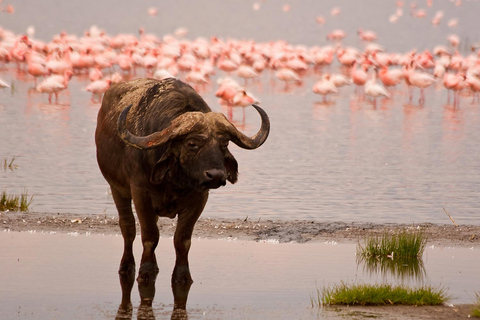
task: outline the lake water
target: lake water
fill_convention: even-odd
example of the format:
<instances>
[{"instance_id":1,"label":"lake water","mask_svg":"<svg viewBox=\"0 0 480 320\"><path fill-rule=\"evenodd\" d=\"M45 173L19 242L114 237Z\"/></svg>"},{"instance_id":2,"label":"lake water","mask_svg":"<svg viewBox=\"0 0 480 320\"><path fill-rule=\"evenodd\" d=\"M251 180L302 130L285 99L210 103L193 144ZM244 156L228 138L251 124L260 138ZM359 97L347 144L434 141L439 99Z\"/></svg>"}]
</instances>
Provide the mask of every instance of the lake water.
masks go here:
<instances>
[{"instance_id":1,"label":"lake water","mask_svg":"<svg viewBox=\"0 0 480 320\"><path fill-rule=\"evenodd\" d=\"M373 274L355 262L356 244L330 242L302 244L277 244L271 241L260 242L227 240L211 240L194 238L190 258L190 268L195 281L189 292L187 310L190 319L346 319L336 312L330 312L311 306L311 299L318 299L317 289L338 285L343 281L349 284L377 284L386 282L394 285L407 284L415 288L428 285L436 289L443 288L453 304L473 303L479 286L478 267L480 261L479 248L427 246L423 259L424 266L422 279L407 278L402 280L388 273ZM106 235L0 232L0 282L0 305L4 319L113 319L121 299L121 291L116 270L123 247L120 235ZM169 319L173 304L170 277L175 260L172 239L161 238L157 250L160 271L156 280L153 313L157 319ZM131 294L135 320L140 300L136 282ZM141 251L141 243L136 240L134 249L138 258Z\"/></svg>"},{"instance_id":2,"label":"lake water","mask_svg":"<svg viewBox=\"0 0 480 320\"><path fill-rule=\"evenodd\" d=\"M324 105L311 89L319 74L309 74L301 85L287 89L266 70L260 80L245 87L259 99L270 117L272 126L270 137L261 148L251 151L229 147L239 163L239 182L212 192L203 216L208 217L280 219L309 219L331 221L416 222L451 223L443 208L460 224L479 224L480 202L480 103L471 103L471 97L463 96L457 108L447 104L447 91L440 85L426 89L426 104L418 105L418 91L409 104L406 87L400 86L391 100L379 101L376 108L356 96L353 87L342 87L338 95L329 97L331 104ZM390 51L431 50L437 44L447 45L446 36L455 32L462 40L462 50L479 40L473 26L478 26L477 15L480 9L479 1L465 1L458 8L450 1L435 2L431 9L422 2L418 6L427 9L429 16L422 19L410 16L409 2L405 3L404 14L395 25L387 20L396 9L394 1L289 1L291 11L283 12L281 3L274 1L261 1L259 11L253 10L254 1L168 1L155 18L147 14L147 8L160 4L153 1L31 1L11 1L16 10L12 15L1 12L0 26L20 34L31 24L36 28L35 37L47 41L63 30L80 35L94 23L110 34L135 33L141 25L149 32L161 36L181 27L189 28L188 38L217 36L264 41L283 39L293 44L326 45L325 34L336 28L343 28L348 35L343 43L363 49L356 35L357 28L372 29L378 33L378 42ZM99 105L90 103L91 94L83 90L89 79L74 76L67 91L60 94L60 104L49 104L46 96L29 91L33 84L30 77L17 73L12 63L7 70L0 71L0 78L14 85L14 90L0 90L0 160L14 158L19 167L13 171L0 169L0 190L18 194L26 189L35 198L30 209L40 212L65 212L83 214L116 213L115 207L95 160L94 132ZM234 110L233 119L242 131L251 134L259 129L259 115L251 108L245 110L245 123L241 110ZM214 111L226 112L214 96L217 85L213 83L201 94ZM445 16L439 26L432 26L430 21L437 10L444 10ZM340 15L333 17L328 13L335 5L342 8ZM322 14L328 22L322 26L316 24L315 17ZM450 28L446 24L450 18L458 18L458 26ZM331 70L336 72L339 64L333 64Z\"/></svg>"}]
</instances>

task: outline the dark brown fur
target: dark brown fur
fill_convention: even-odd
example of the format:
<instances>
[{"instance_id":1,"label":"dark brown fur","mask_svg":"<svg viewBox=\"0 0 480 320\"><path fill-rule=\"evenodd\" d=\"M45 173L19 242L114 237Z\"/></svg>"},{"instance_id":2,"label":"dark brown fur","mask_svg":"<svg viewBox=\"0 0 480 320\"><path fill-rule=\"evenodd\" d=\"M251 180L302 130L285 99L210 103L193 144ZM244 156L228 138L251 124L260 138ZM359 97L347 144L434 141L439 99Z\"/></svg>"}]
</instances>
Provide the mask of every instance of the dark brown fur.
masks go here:
<instances>
[{"instance_id":1,"label":"dark brown fur","mask_svg":"<svg viewBox=\"0 0 480 320\"><path fill-rule=\"evenodd\" d=\"M209 189L221 186L227 180L233 183L237 180L237 162L226 147L228 141L220 134L205 131L203 127L194 128L188 134L174 139L155 149L141 150L128 145L118 136L117 123L120 114L127 106L132 105L127 117L126 126L131 133L140 136L144 136L166 129L173 120L185 112L196 111L207 113L212 111L202 98L188 85L178 80L170 79L159 81L151 79L139 79L114 85L105 93L99 113L95 138L97 149L97 160L102 173L111 187L112 195L119 213L120 226L125 243L124 253L120 265L120 274L135 272L135 265L132 247L136 232L131 203L133 199L141 230L143 249L138 281L147 281L155 276L158 270L154 251L158 243L159 235L157 220L159 216L174 218L178 215L178 221L174 239L176 254L176 262L171 282L182 283L192 283L188 264L188 255L191 237L195 223L202 212L207 201ZM205 172L210 169L219 172L217 182L205 181ZM196 140L199 134L208 135L208 139L200 141Z\"/></svg>"}]
</instances>

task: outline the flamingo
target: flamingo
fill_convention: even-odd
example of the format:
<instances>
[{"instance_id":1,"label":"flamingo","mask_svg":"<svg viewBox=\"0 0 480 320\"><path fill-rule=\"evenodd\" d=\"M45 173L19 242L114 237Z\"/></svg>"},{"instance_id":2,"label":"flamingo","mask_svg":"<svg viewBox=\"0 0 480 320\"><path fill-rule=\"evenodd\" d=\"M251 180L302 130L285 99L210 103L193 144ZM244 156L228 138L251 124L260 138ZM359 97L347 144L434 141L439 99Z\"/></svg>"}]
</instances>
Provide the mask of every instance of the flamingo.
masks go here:
<instances>
[{"instance_id":1,"label":"flamingo","mask_svg":"<svg viewBox=\"0 0 480 320\"><path fill-rule=\"evenodd\" d=\"M349 85L353 82L350 79L342 74L335 73L337 74L331 74L330 76L330 80L335 86L335 87L339 88L343 86Z\"/></svg>"},{"instance_id":2,"label":"flamingo","mask_svg":"<svg viewBox=\"0 0 480 320\"><path fill-rule=\"evenodd\" d=\"M383 66L380 70L378 75L381 81L385 87L394 87L401 83L403 79L404 75L401 69L388 69L388 67L387 66Z\"/></svg>"},{"instance_id":3,"label":"flamingo","mask_svg":"<svg viewBox=\"0 0 480 320\"><path fill-rule=\"evenodd\" d=\"M250 95L244 90L240 90L238 91L237 91L232 100L232 106L236 106L245 107L257 102L258 104L258 101Z\"/></svg>"},{"instance_id":4,"label":"flamingo","mask_svg":"<svg viewBox=\"0 0 480 320\"><path fill-rule=\"evenodd\" d=\"M384 96L382 97L390 98L390 94L389 93L384 86L377 82L376 79L376 73L374 70L372 78L367 81L365 85L365 94L373 98L373 104L375 108L376 106L376 98Z\"/></svg>"},{"instance_id":5,"label":"flamingo","mask_svg":"<svg viewBox=\"0 0 480 320\"><path fill-rule=\"evenodd\" d=\"M91 99L92 103L99 102L100 102L103 94L110 86L113 80L109 79L104 79L106 80L96 80L90 83L85 89L86 91L91 92L92 92L92 97ZM96 101L94 100L95 96L97 96L98 100Z\"/></svg>"},{"instance_id":6,"label":"flamingo","mask_svg":"<svg viewBox=\"0 0 480 320\"><path fill-rule=\"evenodd\" d=\"M243 117L243 123L245 123L245 107L249 106L254 103L258 103L258 101L244 90L240 88L234 95L229 106L228 117L231 119L233 116L233 112L232 107L242 107Z\"/></svg>"},{"instance_id":7,"label":"flamingo","mask_svg":"<svg viewBox=\"0 0 480 320\"><path fill-rule=\"evenodd\" d=\"M63 75L67 70L73 70L71 59L71 52L73 48L69 47L59 52L56 52L56 55L50 55L50 56L46 63L47 70L51 73L59 75Z\"/></svg>"},{"instance_id":8,"label":"flamingo","mask_svg":"<svg viewBox=\"0 0 480 320\"><path fill-rule=\"evenodd\" d=\"M156 69L154 73L153 74L153 78L156 79L160 80L168 78L174 78L174 76L167 70L163 68L159 68L161 69Z\"/></svg>"},{"instance_id":9,"label":"flamingo","mask_svg":"<svg viewBox=\"0 0 480 320\"><path fill-rule=\"evenodd\" d=\"M356 49L350 48L345 49L341 48L340 47L337 51L337 58L338 60L343 66L348 67L352 66L352 64L356 61L357 61L358 56L358 52Z\"/></svg>"},{"instance_id":10,"label":"flamingo","mask_svg":"<svg viewBox=\"0 0 480 320\"><path fill-rule=\"evenodd\" d=\"M217 68L229 74L230 73L238 69L239 66L238 63L232 60L232 57L229 59L225 57L226 52L224 51L222 51L221 55L218 61L217 62Z\"/></svg>"},{"instance_id":11,"label":"flamingo","mask_svg":"<svg viewBox=\"0 0 480 320\"><path fill-rule=\"evenodd\" d=\"M245 65L240 65L236 71L236 75L239 77L244 79L246 85L248 79L258 78L258 74L252 67Z\"/></svg>"},{"instance_id":12,"label":"flamingo","mask_svg":"<svg viewBox=\"0 0 480 320\"><path fill-rule=\"evenodd\" d=\"M291 69L287 68L282 68L275 72L275 74L276 78L280 80L285 82L285 91L287 88L289 83L292 82L297 82L297 83L301 82L301 80L299 76L296 72Z\"/></svg>"},{"instance_id":13,"label":"flamingo","mask_svg":"<svg viewBox=\"0 0 480 320\"><path fill-rule=\"evenodd\" d=\"M405 69L407 73L405 73L407 85L417 87L420 89L420 97L419 102L424 104L425 98L424 93L424 89L432 85L436 80L434 76L428 73L415 71L415 62L412 60L409 68ZM411 102L412 96L412 92L410 91L409 98Z\"/></svg>"},{"instance_id":14,"label":"flamingo","mask_svg":"<svg viewBox=\"0 0 480 320\"><path fill-rule=\"evenodd\" d=\"M365 31L363 29L359 29L357 33L358 33L358 35L361 40L370 42L371 41L375 41L377 38L377 34L374 32L369 30Z\"/></svg>"},{"instance_id":15,"label":"flamingo","mask_svg":"<svg viewBox=\"0 0 480 320\"><path fill-rule=\"evenodd\" d=\"M315 83L312 89L315 94L318 94L323 95L323 103L327 103L327 95L329 94L336 93L338 92L337 88L330 79L330 74L326 73L327 74L324 74L321 80Z\"/></svg>"},{"instance_id":16,"label":"flamingo","mask_svg":"<svg viewBox=\"0 0 480 320\"><path fill-rule=\"evenodd\" d=\"M103 75L101 71L98 67L94 67L96 68L92 68L89 72L89 77L90 81L94 81L99 80L103 78Z\"/></svg>"},{"instance_id":17,"label":"flamingo","mask_svg":"<svg viewBox=\"0 0 480 320\"><path fill-rule=\"evenodd\" d=\"M6 88L10 88L10 87L4 80L0 79L0 89Z\"/></svg>"},{"instance_id":18,"label":"flamingo","mask_svg":"<svg viewBox=\"0 0 480 320\"><path fill-rule=\"evenodd\" d=\"M186 82L195 84L197 86L202 86L203 89L205 89L205 86L209 81L206 77L204 73L200 68L199 66L195 66L195 68L188 73L186 74L185 78Z\"/></svg>"},{"instance_id":19,"label":"flamingo","mask_svg":"<svg viewBox=\"0 0 480 320\"><path fill-rule=\"evenodd\" d=\"M458 93L464 89L468 84L468 82L465 82L466 78L465 74L460 74L446 73L443 78L443 83L444 87L448 90L448 98L447 103L449 103L450 99L450 90L453 91L454 99L454 105L458 105Z\"/></svg>"},{"instance_id":20,"label":"flamingo","mask_svg":"<svg viewBox=\"0 0 480 320\"><path fill-rule=\"evenodd\" d=\"M36 88L38 92L43 93L47 93L49 102L51 103L51 99L53 94L55 95L56 102L58 102L58 94L67 88L69 81L74 73L70 70L66 70L64 76L58 75L53 75L45 79L39 84L38 84Z\"/></svg>"},{"instance_id":21,"label":"flamingo","mask_svg":"<svg viewBox=\"0 0 480 320\"><path fill-rule=\"evenodd\" d=\"M465 81L468 85L473 94L474 98L473 96L472 104L475 100L475 96L477 99L477 101L480 101L479 92L480 94L480 79L477 75L473 74L467 74Z\"/></svg>"},{"instance_id":22,"label":"flamingo","mask_svg":"<svg viewBox=\"0 0 480 320\"><path fill-rule=\"evenodd\" d=\"M123 82L123 78L121 74L117 72L116 72L112 74L107 78L110 79L112 83L118 83Z\"/></svg>"},{"instance_id":23,"label":"flamingo","mask_svg":"<svg viewBox=\"0 0 480 320\"><path fill-rule=\"evenodd\" d=\"M219 89L215 92L215 96L226 102L227 104L232 105L233 103L233 99L237 93L239 91L243 91L243 89L237 82L232 79L227 77L228 78L220 79L218 81L220 85Z\"/></svg>"},{"instance_id":24,"label":"flamingo","mask_svg":"<svg viewBox=\"0 0 480 320\"><path fill-rule=\"evenodd\" d=\"M340 29L336 29L327 34L326 39L328 40L339 41L346 37L346 32Z\"/></svg>"},{"instance_id":25,"label":"flamingo","mask_svg":"<svg viewBox=\"0 0 480 320\"><path fill-rule=\"evenodd\" d=\"M37 84L37 78L39 77L43 77L47 74L47 70L45 61L42 59L37 59L37 61L33 58L32 53L30 50L26 55L27 65L27 72L34 77L34 85L36 88Z\"/></svg>"},{"instance_id":26,"label":"flamingo","mask_svg":"<svg viewBox=\"0 0 480 320\"><path fill-rule=\"evenodd\" d=\"M359 87L363 87L368 79L368 75L367 72L369 65L366 63L362 64L360 69L357 68L358 63L356 60L353 64L351 71L351 78L353 82L356 86L356 91L358 92Z\"/></svg>"}]
</instances>

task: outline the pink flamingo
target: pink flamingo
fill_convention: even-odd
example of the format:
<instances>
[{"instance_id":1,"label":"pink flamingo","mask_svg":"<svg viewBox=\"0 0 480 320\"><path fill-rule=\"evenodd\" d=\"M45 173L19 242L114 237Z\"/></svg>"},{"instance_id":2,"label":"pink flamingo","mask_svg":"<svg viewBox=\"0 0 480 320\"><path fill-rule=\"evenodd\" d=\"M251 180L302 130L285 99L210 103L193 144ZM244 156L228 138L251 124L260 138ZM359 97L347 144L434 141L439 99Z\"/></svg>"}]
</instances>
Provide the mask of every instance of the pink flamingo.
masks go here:
<instances>
[{"instance_id":1,"label":"pink flamingo","mask_svg":"<svg viewBox=\"0 0 480 320\"><path fill-rule=\"evenodd\" d=\"M458 105L458 93L464 89L467 85L466 81L465 83L466 77L464 74L460 74L446 73L443 79L443 83L444 87L448 90L448 98L447 103L451 102L450 101L450 90L453 91L454 99L454 106Z\"/></svg>"},{"instance_id":2,"label":"pink flamingo","mask_svg":"<svg viewBox=\"0 0 480 320\"><path fill-rule=\"evenodd\" d=\"M59 75L63 75L67 70L73 70L71 59L71 54L72 48L68 47L63 50L57 51L55 56L51 54L46 63L47 69L50 73Z\"/></svg>"},{"instance_id":3,"label":"pink flamingo","mask_svg":"<svg viewBox=\"0 0 480 320\"><path fill-rule=\"evenodd\" d=\"M232 106L236 106L245 107L250 105L258 101L255 99L244 90L241 90L237 91L232 100Z\"/></svg>"},{"instance_id":4,"label":"pink flamingo","mask_svg":"<svg viewBox=\"0 0 480 320\"><path fill-rule=\"evenodd\" d=\"M90 83L85 89L86 91L91 92L92 92L92 97L91 99L92 103L99 102L101 102L101 99L103 94L110 86L113 80L109 79L104 79L106 80L96 80ZM95 101L95 100L95 96L97 96L99 100Z\"/></svg>"},{"instance_id":5,"label":"pink flamingo","mask_svg":"<svg viewBox=\"0 0 480 320\"><path fill-rule=\"evenodd\" d=\"M230 73L238 69L239 65L235 62L229 59L225 58L225 54L226 53L222 52L221 56L217 62L217 68L225 72Z\"/></svg>"},{"instance_id":6,"label":"pink flamingo","mask_svg":"<svg viewBox=\"0 0 480 320\"><path fill-rule=\"evenodd\" d=\"M298 74L294 71L288 68L283 68L275 72L275 74L276 78L280 80L285 82L285 90L287 90L289 82L296 82L300 84L301 80Z\"/></svg>"},{"instance_id":7,"label":"pink flamingo","mask_svg":"<svg viewBox=\"0 0 480 320\"><path fill-rule=\"evenodd\" d=\"M230 78L227 78L223 79L219 79L220 85L219 89L215 92L215 96L226 102L227 104L232 105L233 103L233 99L237 93L239 91L243 91L243 89L237 82Z\"/></svg>"},{"instance_id":8,"label":"pink flamingo","mask_svg":"<svg viewBox=\"0 0 480 320\"><path fill-rule=\"evenodd\" d=\"M364 86L365 85L368 78L367 69L368 71L369 65L366 63L362 64L360 69L357 68L358 63L356 60L353 64L351 71L351 78L353 82L356 86L356 90L357 94L359 92L359 88Z\"/></svg>"},{"instance_id":9,"label":"pink flamingo","mask_svg":"<svg viewBox=\"0 0 480 320\"><path fill-rule=\"evenodd\" d=\"M324 74L321 80L315 83L312 89L315 94L318 94L323 95L323 103L328 103L327 100L327 95L329 94L336 93L338 92L337 88L330 79L330 74L326 73L327 74Z\"/></svg>"},{"instance_id":10,"label":"pink flamingo","mask_svg":"<svg viewBox=\"0 0 480 320\"><path fill-rule=\"evenodd\" d=\"M90 81L94 81L99 80L103 78L103 74L99 68L97 67L93 68L89 71L89 77Z\"/></svg>"},{"instance_id":11,"label":"pink flamingo","mask_svg":"<svg viewBox=\"0 0 480 320\"><path fill-rule=\"evenodd\" d=\"M168 78L174 78L174 76L167 70L162 68L160 69L156 69L153 74L153 78L156 79L160 80Z\"/></svg>"},{"instance_id":12,"label":"pink flamingo","mask_svg":"<svg viewBox=\"0 0 480 320\"><path fill-rule=\"evenodd\" d=\"M30 51L25 55L27 62L27 72L34 77L34 85L36 88L37 84L37 78L39 77L43 77L48 73L47 70L46 66L45 61L41 62L36 62L32 57L32 52Z\"/></svg>"},{"instance_id":13,"label":"pink flamingo","mask_svg":"<svg viewBox=\"0 0 480 320\"><path fill-rule=\"evenodd\" d=\"M419 102L423 104L425 100L424 89L432 85L436 80L433 75L423 72L419 72L415 71L415 61L411 60L410 67L406 69L406 78L407 85L417 87L420 89L420 97ZM409 88L410 93L409 96L410 102L412 99L412 93Z\"/></svg>"},{"instance_id":14,"label":"pink flamingo","mask_svg":"<svg viewBox=\"0 0 480 320\"><path fill-rule=\"evenodd\" d=\"M404 73L399 69L388 69L388 67L387 66L383 66L380 70L378 75L381 81L385 87L394 87L401 83L404 77Z\"/></svg>"},{"instance_id":15,"label":"pink flamingo","mask_svg":"<svg viewBox=\"0 0 480 320\"><path fill-rule=\"evenodd\" d=\"M27 53L29 50L28 46L30 42L27 36L22 36L15 41L13 48L10 49L9 55L12 59L16 63L18 72L19 71L24 71L25 61L26 61L25 57Z\"/></svg>"},{"instance_id":16,"label":"pink flamingo","mask_svg":"<svg viewBox=\"0 0 480 320\"><path fill-rule=\"evenodd\" d=\"M472 103L476 102L475 101L475 98L477 98L477 101L480 101L479 92L480 94L480 79L477 75L473 74L467 74L465 81L468 85L473 94L473 98Z\"/></svg>"},{"instance_id":17,"label":"pink flamingo","mask_svg":"<svg viewBox=\"0 0 480 320\"><path fill-rule=\"evenodd\" d=\"M328 40L339 41L346 37L346 32L340 29L336 29L327 34L326 39Z\"/></svg>"},{"instance_id":18,"label":"pink flamingo","mask_svg":"<svg viewBox=\"0 0 480 320\"><path fill-rule=\"evenodd\" d=\"M52 95L55 94L56 104L58 101L58 94L67 88L69 81L74 73L70 70L66 70L64 76L57 75L53 75L43 80L36 88L38 92L43 93L47 93L49 102L51 103Z\"/></svg>"},{"instance_id":19,"label":"pink flamingo","mask_svg":"<svg viewBox=\"0 0 480 320\"><path fill-rule=\"evenodd\" d=\"M365 85L365 94L373 98L373 106L376 107L376 101L378 97L382 97L390 98L390 95L386 88L376 81L376 73L374 70L372 78L367 81Z\"/></svg>"},{"instance_id":20,"label":"pink flamingo","mask_svg":"<svg viewBox=\"0 0 480 320\"><path fill-rule=\"evenodd\" d=\"M363 29L359 29L357 33L358 33L358 35L361 40L370 42L371 41L375 41L377 38L377 34L374 32L369 30L365 31Z\"/></svg>"},{"instance_id":21,"label":"pink flamingo","mask_svg":"<svg viewBox=\"0 0 480 320\"><path fill-rule=\"evenodd\" d=\"M236 71L236 75L239 77L244 79L245 83L245 85L247 84L247 80L250 79L256 78L258 77L258 73L251 67L247 65L240 65Z\"/></svg>"},{"instance_id":22,"label":"pink flamingo","mask_svg":"<svg viewBox=\"0 0 480 320\"><path fill-rule=\"evenodd\" d=\"M202 70L201 70L200 66L195 66L194 69L187 73L185 77L185 81L188 83L193 83L195 86L197 90L199 85L203 89L205 89L205 85L210 82L209 81Z\"/></svg>"}]
</instances>

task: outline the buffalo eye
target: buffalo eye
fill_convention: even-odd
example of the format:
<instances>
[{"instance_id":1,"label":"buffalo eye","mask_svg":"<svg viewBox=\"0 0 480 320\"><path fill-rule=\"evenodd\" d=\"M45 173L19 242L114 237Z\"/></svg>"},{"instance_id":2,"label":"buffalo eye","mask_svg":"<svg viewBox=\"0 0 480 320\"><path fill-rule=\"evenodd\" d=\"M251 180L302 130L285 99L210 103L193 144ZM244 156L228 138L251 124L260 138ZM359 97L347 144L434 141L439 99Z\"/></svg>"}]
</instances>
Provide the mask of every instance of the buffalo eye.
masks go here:
<instances>
[{"instance_id":1,"label":"buffalo eye","mask_svg":"<svg viewBox=\"0 0 480 320\"><path fill-rule=\"evenodd\" d=\"M197 151L199 148L199 147L198 143L197 143L193 141L189 141L187 144L187 145L189 149L189 150L193 151Z\"/></svg>"}]
</instances>

